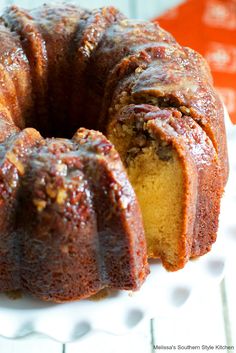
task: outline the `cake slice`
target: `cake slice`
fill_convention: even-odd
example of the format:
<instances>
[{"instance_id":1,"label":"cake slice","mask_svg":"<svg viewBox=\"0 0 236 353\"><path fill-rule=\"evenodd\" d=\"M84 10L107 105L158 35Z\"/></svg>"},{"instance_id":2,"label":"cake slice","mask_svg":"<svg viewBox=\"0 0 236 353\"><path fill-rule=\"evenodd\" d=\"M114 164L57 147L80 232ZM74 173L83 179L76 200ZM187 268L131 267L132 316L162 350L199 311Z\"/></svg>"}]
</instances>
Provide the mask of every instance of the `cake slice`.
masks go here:
<instances>
[{"instance_id":1,"label":"cake slice","mask_svg":"<svg viewBox=\"0 0 236 353\"><path fill-rule=\"evenodd\" d=\"M136 193L142 212L148 249L148 257L153 258L160 258L167 270L174 271L183 267L190 257L201 255L209 251L216 238L220 200L223 186L220 177L220 173L217 155L211 141L206 134L192 118L184 115L174 108L159 109L153 105L129 105L120 110L110 123L108 129L108 137L114 144L119 153L128 173L129 179Z\"/></svg>"}]
</instances>

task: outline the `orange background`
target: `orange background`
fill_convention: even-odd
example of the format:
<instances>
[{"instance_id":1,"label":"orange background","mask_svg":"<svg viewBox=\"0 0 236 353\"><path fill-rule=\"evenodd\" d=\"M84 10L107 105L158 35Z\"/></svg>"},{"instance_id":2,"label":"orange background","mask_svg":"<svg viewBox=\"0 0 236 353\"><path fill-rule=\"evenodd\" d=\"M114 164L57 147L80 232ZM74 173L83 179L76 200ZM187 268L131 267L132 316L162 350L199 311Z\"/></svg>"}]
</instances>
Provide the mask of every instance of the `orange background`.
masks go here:
<instances>
[{"instance_id":1,"label":"orange background","mask_svg":"<svg viewBox=\"0 0 236 353\"><path fill-rule=\"evenodd\" d=\"M177 7L170 10L160 17L153 20L159 22L162 27L172 33L178 41L183 45L188 46L200 52L207 60L210 65L214 78L215 86L221 95L228 109L232 121L236 124L236 0L188 0Z\"/></svg>"}]
</instances>

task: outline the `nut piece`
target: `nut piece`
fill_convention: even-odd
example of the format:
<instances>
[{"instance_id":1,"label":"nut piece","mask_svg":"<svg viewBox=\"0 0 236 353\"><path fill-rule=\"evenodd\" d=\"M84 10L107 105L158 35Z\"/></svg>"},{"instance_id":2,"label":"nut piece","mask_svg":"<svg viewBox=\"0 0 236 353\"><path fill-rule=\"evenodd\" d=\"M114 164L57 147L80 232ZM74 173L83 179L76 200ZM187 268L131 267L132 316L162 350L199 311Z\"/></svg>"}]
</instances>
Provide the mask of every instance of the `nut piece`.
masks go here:
<instances>
[{"instance_id":1,"label":"nut piece","mask_svg":"<svg viewBox=\"0 0 236 353\"><path fill-rule=\"evenodd\" d=\"M21 176L22 175L23 175L25 171L24 165L22 163L18 158L13 152L8 152L6 156L9 161L13 164L14 164Z\"/></svg>"},{"instance_id":2,"label":"nut piece","mask_svg":"<svg viewBox=\"0 0 236 353\"><path fill-rule=\"evenodd\" d=\"M160 160L165 161L169 161L173 156L172 150L172 146L168 144L164 143L160 143L157 149L157 154Z\"/></svg>"},{"instance_id":3,"label":"nut piece","mask_svg":"<svg viewBox=\"0 0 236 353\"><path fill-rule=\"evenodd\" d=\"M147 137L143 134L141 133L139 134L135 137L133 141L134 145L136 145L140 147L142 147L146 146L147 142Z\"/></svg>"},{"instance_id":4,"label":"nut piece","mask_svg":"<svg viewBox=\"0 0 236 353\"><path fill-rule=\"evenodd\" d=\"M50 183L51 184L47 184L46 187L46 191L49 197L54 198L56 198L57 194L57 190L56 190L54 185Z\"/></svg>"},{"instance_id":5,"label":"nut piece","mask_svg":"<svg viewBox=\"0 0 236 353\"><path fill-rule=\"evenodd\" d=\"M135 73L138 73L136 74L143 72L144 71L142 67L138 66L140 67L138 67L135 69Z\"/></svg>"},{"instance_id":6,"label":"nut piece","mask_svg":"<svg viewBox=\"0 0 236 353\"><path fill-rule=\"evenodd\" d=\"M140 148L138 147L134 147L130 148L127 152L126 160L126 164L129 165L131 161L132 162L134 160L140 151Z\"/></svg>"},{"instance_id":7,"label":"nut piece","mask_svg":"<svg viewBox=\"0 0 236 353\"><path fill-rule=\"evenodd\" d=\"M190 115L190 109L185 106L180 106L179 108L182 113L186 115Z\"/></svg>"},{"instance_id":8,"label":"nut piece","mask_svg":"<svg viewBox=\"0 0 236 353\"><path fill-rule=\"evenodd\" d=\"M62 175L67 175L67 165L63 163L59 164L57 164L56 167L57 172Z\"/></svg>"},{"instance_id":9,"label":"nut piece","mask_svg":"<svg viewBox=\"0 0 236 353\"><path fill-rule=\"evenodd\" d=\"M46 204L47 204L45 200L37 199L33 199L33 202L36 207L38 211L38 212L42 212L46 206Z\"/></svg>"},{"instance_id":10,"label":"nut piece","mask_svg":"<svg viewBox=\"0 0 236 353\"><path fill-rule=\"evenodd\" d=\"M67 194L66 190L61 188L61 189L58 190L56 201L58 204L63 204L65 201L67 197Z\"/></svg>"}]
</instances>

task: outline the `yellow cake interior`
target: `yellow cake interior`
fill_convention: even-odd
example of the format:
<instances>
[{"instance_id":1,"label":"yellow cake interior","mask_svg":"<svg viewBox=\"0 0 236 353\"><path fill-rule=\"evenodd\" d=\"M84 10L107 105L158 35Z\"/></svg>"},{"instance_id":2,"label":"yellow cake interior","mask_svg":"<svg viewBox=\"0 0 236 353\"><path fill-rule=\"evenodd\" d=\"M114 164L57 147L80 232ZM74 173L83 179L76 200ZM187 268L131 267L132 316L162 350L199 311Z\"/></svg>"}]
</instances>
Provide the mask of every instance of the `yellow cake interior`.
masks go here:
<instances>
[{"instance_id":1,"label":"yellow cake interior","mask_svg":"<svg viewBox=\"0 0 236 353\"><path fill-rule=\"evenodd\" d=\"M183 230L183 207L184 191L182 166L176 151L170 146L160 146L161 141L152 137L145 136L146 144L141 141L142 146L140 149L140 133L136 136L137 132L133 132L133 128L122 125L115 128L109 135L109 137L120 154L127 171L129 179L136 193L142 213L143 218L148 249L148 254L149 258L161 258L165 267L170 270L174 270L176 265L180 258L180 251L179 246L180 240Z\"/></svg>"}]
</instances>

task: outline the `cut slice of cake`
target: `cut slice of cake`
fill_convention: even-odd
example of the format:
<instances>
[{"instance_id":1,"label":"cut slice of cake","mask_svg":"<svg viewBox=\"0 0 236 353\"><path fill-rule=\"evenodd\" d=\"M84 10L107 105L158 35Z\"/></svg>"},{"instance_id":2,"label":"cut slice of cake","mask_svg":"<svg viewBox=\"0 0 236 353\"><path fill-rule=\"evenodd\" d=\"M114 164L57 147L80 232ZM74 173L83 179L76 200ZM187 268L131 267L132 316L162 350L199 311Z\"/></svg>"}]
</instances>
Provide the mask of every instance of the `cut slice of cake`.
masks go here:
<instances>
[{"instance_id":1,"label":"cut slice of cake","mask_svg":"<svg viewBox=\"0 0 236 353\"><path fill-rule=\"evenodd\" d=\"M191 117L185 116L175 109L171 108L160 109L150 105L130 105L122 109L111 122L108 129L108 136L118 151L125 166L131 183L136 193L141 207L144 223L148 249L148 257L153 258L160 258L167 269L173 271L183 267L189 257L201 255L210 250L211 244L215 241L218 222L219 202L222 191L222 184L219 175L218 159L212 143L205 133Z\"/></svg>"}]
</instances>

